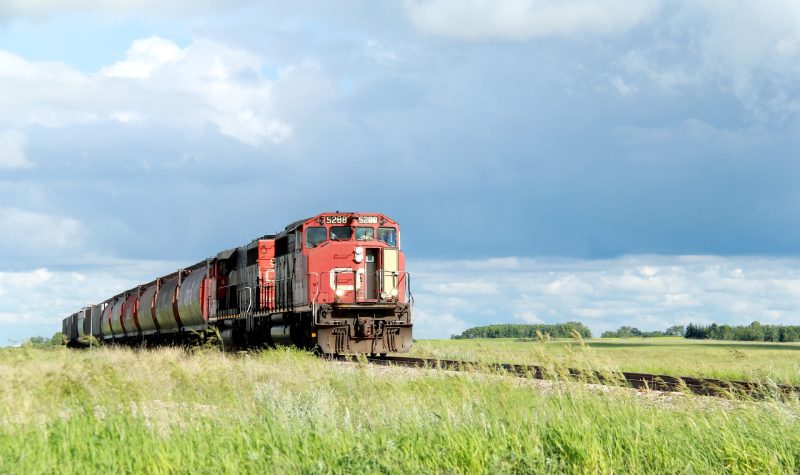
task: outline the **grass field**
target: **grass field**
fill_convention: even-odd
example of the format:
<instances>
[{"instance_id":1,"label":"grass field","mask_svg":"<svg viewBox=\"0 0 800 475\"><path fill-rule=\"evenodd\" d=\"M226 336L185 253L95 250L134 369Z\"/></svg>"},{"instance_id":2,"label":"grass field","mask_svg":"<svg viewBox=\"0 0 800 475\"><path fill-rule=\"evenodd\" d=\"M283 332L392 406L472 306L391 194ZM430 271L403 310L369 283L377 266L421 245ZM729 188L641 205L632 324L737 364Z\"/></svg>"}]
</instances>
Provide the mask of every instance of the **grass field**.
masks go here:
<instances>
[{"instance_id":1,"label":"grass field","mask_svg":"<svg viewBox=\"0 0 800 475\"><path fill-rule=\"evenodd\" d=\"M452 359L528 364L550 363L555 362L567 366L623 371L633 371L684 376L712 377L726 379L769 381L788 384L800 384L800 343L727 342L704 340L688 340L678 337L607 339L594 339L581 342L562 340L545 342L537 341L516 341L512 339L446 340L425 340L416 342L412 350L412 356Z\"/></svg>"},{"instance_id":2,"label":"grass field","mask_svg":"<svg viewBox=\"0 0 800 475\"><path fill-rule=\"evenodd\" d=\"M775 473L800 471L800 406L795 402L737 402L686 396L653 396L627 390L606 391L586 386L527 381L507 376L391 368L327 362L293 349L231 355L212 350L186 351L175 349L148 351L113 349L82 351L19 349L0 349L0 473L560 473ZM488 343L475 349L438 342L418 342L418 351L460 351L491 359ZM510 353L518 350L508 342L491 342Z\"/></svg>"}]
</instances>

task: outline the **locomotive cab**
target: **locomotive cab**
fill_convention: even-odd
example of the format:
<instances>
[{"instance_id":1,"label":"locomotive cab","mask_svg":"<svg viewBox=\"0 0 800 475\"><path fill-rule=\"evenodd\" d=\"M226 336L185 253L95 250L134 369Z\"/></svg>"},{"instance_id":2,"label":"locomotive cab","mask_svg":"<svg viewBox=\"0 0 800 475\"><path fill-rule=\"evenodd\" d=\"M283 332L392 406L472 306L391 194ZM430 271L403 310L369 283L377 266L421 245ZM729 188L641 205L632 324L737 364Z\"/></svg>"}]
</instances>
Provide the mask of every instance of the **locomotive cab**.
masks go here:
<instances>
[{"instance_id":1,"label":"locomotive cab","mask_svg":"<svg viewBox=\"0 0 800 475\"><path fill-rule=\"evenodd\" d=\"M411 325L410 278L404 270L404 257L399 246L399 228L397 223L378 213L325 213L292 225L276 237L276 299L280 306L307 309L314 330L312 337L324 353L354 352L380 353L409 351L411 344Z\"/></svg>"}]
</instances>

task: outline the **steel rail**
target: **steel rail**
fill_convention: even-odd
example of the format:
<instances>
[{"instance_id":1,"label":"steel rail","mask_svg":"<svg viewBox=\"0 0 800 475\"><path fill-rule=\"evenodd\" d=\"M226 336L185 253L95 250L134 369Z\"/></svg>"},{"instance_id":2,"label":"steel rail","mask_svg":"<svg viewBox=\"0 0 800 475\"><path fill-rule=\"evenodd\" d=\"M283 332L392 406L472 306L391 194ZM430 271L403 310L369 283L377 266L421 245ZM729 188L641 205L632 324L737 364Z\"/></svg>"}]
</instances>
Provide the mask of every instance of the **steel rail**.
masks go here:
<instances>
[{"instance_id":1,"label":"steel rail","mask_svg":"<svg viewBox=\"0 0 800 475\"><path fill-rule=\"evenodd\" d=\"M595 370L583 370L572 368L549 368L537 365L527 365L419 358L389 356L385 357L344 355L336 355L335 360L352 362L363 361L377 365L440 369L456 371L478 371L510 374L520 377L544 380L568 380L581 382L664 392L687 392L698 395L742 399L792 398L800 396L800 386L749 381L724 380L718 379L630 372L606 372Z\"/></svg>"}]
</instances>

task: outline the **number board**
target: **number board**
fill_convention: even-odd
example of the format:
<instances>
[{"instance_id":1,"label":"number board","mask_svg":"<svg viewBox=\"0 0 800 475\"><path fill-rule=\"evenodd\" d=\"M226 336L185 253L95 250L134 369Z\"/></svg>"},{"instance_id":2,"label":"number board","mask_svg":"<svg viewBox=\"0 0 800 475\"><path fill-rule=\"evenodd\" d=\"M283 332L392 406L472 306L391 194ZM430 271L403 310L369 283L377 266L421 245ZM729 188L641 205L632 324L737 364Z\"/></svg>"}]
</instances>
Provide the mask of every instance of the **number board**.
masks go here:
<instances>
[{"instance_id":1,"label":"number board","mask_svg":"<svg viewBox=\"0 0 800 475\"><path fill-rule=\"evenodd\" d=\"M348 216L326 216L325 219L326 224L347 224L348 220Z\"/></svg>"},{"instance_id":2,"label":"number board","mask_svg":"<svg viewBox=\"0 0 800 475\"><path fill-rule=\"evenodd\" d=\"M362 216L358 217L358 223L361 224L377 224L378 222L378 217L376 216Z\"/></svg>"}]
</instances>

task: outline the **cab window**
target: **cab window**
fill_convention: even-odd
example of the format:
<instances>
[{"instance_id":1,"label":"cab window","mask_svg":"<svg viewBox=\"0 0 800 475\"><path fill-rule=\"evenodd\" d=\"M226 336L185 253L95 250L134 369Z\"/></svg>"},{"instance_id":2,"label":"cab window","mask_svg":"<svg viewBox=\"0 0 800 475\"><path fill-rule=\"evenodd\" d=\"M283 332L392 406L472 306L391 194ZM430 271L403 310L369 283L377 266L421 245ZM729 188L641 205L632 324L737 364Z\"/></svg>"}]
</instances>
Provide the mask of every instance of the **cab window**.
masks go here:
<instances>
[{"instance_id":1,"label":"cab window","mask_svg":"<svg viewBox=\"0 0 800 475\"><path fill-rule=\"evenodd\" d=\"M375 229L371 227L355 227L355 237L357 241L374 240L375 238Z\"/></svg>"},{"instance_id":2,"label":"cab window","mask_svg":"<svg viewBox=\"0 0 800 475\"><path fill-rule=\"evenodd\" d=\"M383 242L390 246L396 246L397 239L396 238L396 231L394 228L390 228L380 227L378 230L378 240Z\"/></svg>"},{"instance_id":3,"label":"cab window","mask_svg":"<svg viewBox=\"0 0 800 475\"><path fill-rule=\"evenodd\" d=\"M352 228L348 226L334 226L330 228L330 239L335 241L339 241L350 240L352 235Z\"/></svg>"},{"instance_id":4,"label":"cab window","mask_svg":"<svg viewBox=\"0 0 800 475\"><path fill-rule=\"evenodd\" d=\"M312 248L323 242L327 240L327 231L325 227L306 227L306 248Z\"/></svg>"}]
</instances>

